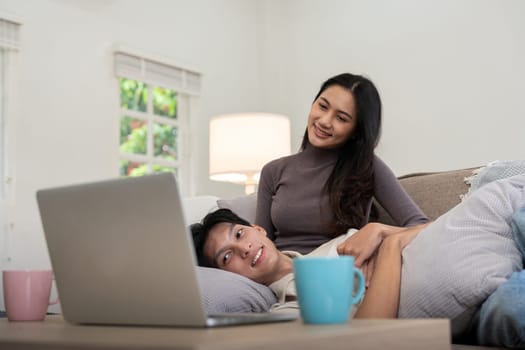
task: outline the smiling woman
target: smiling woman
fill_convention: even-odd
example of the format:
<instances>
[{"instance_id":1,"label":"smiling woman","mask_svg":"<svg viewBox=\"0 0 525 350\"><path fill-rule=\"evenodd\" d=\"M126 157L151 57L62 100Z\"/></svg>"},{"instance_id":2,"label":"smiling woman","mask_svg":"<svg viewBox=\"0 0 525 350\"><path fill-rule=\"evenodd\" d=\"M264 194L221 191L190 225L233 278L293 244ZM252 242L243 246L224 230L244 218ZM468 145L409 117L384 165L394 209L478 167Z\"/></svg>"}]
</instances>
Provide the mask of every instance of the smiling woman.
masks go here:
<instances>
[{"instance_id":1,"label":"smiling woman","mask_svg":"<svg viewBox=\"0 0 525 350\"><path fill-rule=\"evenodd\" d=\"M379 141L381 128L381 101L378 91L370 79L360 75L342 73L329 79L323 83L311 106L300 153L270 161L262 170L257 199L257 209L255 223L263 227L280 250L293 250L305 254L335 237L345 233L350 228L362 229L341 246L340 253L358 253L369 248L369 242L377 238L378 234L373 226L366 226L373 216L372 205L373 198L391 214L396 224L400 226L411 226L427 222L427 218L405 192L388 166L375 155L374 151ZM359 264L364 262L356 259Z\"/></svg>"}]
</instances>

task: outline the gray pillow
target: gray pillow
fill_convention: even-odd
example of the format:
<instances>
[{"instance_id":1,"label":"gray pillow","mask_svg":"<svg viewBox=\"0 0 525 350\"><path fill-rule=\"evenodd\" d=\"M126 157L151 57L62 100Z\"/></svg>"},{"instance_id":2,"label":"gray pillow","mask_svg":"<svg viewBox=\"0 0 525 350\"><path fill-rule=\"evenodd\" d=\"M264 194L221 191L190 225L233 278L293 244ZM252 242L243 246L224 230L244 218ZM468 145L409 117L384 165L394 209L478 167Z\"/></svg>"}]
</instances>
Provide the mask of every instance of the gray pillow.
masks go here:
<instances>
[{"instance_id":1,"label":"gray pillow","mask_svg":"<svg viewBox=\"0 0 525 350\"><path fill-rule=\"evenodd\" d=\"M400 318L450 318L453 336L462 333L478 307L501 283L505 282L511 273L522 269L521 255L512 237L511 219L514 212L525 204L525 175L519 175L507 179L491 182L469 195L464 202L446 213L420 233L403 252L403 262L399 314Z\"/></svg>"},{"instance_id":2,"label":"gray pillow","mask_svg":"<svg viewBox=\"0 0 525 350\"><path fill-rule=\"evenodd\" d=\"M213 268L202 267L198 267L197 271L199 282L202 292L202 298L206 311L210 314L224 312L263 312L268 311L273 304L278 301L272 291L268 287L253 281L243 276L226 271Z\"/></svg>"},{"instance_id":3,"label":"gray pillow","mask_svg":"<svg viewBox=\"0 0 525 350\"><path fill-rule=\"evenodd\" d=\"M219 208L226 208L231 210L239 216L244 219L251 223L255 222L256 207L257 203L257 198L255 193L253 194L236 197L231 199L221 199L217 200L217 204Z\"/></svg>"}]
</instances>

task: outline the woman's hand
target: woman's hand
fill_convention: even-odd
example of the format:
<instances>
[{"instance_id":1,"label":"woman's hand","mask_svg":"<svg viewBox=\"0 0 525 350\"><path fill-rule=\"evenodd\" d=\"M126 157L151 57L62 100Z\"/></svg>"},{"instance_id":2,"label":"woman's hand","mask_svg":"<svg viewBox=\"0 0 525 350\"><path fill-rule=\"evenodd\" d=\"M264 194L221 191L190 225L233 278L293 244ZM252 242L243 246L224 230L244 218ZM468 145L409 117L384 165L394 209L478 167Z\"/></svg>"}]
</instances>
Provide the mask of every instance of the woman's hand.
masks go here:
<instances>
[{"instance_id":1,"label":"woman's hand","mask_svg":"<svg viewBox=\"0 0 525 350\"><path fill-rule=\"evenodd\" d=\"M357 318L396 318L398 310L401 280L402 258L402 251L426 225L421 225L414 227L403 228L396 233L385 236L379 248L369 261L374 261L374 273L366 294L355 316Z\"/></svg>"},{"instance_id":2,"label":"woman's hand","mask_svg":"<svg viewBox=\"0 0 525 350\"><path fill-rule=\"evenodd\" d=\"M338 245L337 249L338 255L351 255L355 257L355 266L361 269L364 275L366 286L369 286L374 271L378 248L386 237L390 237L397 242L401 250L412 241L419 232L429 224L424 224L412 227L398 227L386 225L378 223L369 223L342 243Z\"/></svg>"},{"instance_id":3,"label":"woman's hand","mask_svg":"<svg viewBox=\"0 0 525 350\"><path fill-rule=\"evenodd\" d=\"M338 245L337 249L338 255L351 255L355 257L355 267L361 267L364 262L371 257L386 236L403 230L405 228L391 226L378 223L369 223L342 243Z\"/></svg>"}]
</instances>

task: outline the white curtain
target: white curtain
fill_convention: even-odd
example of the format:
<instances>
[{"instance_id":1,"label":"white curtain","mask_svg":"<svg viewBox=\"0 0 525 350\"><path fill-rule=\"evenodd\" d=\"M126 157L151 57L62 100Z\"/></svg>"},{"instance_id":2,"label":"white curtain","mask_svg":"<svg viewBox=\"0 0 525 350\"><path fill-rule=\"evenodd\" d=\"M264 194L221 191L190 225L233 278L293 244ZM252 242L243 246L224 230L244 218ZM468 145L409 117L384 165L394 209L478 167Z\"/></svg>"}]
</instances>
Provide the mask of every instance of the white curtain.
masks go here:
<instances>
[{"instance_id":1,"label":"white curtain","mask_svg":"<svg viewBox=\"0 0 525 350\"><path fill-rule=\"evenodd\" d=\"M13 200L13 194L10 190L10 164L13 160L9 158L10 144L9 136L7 131L14 132L9 126L14 122L9 119L12 108L10 98L12 94L10 90L13 86L11 83L14 75L15 65L12 64L16 57L20 42L19 36L20 24L13 20L4 18L0 15L0 262L4 262L9 261L9 205Z\"/></svg>"},{"instance_id":2,"label":"white curtain","mask_svg":"<svg viewBox=\"0 0 525 350\"><path fill-rule=\"evenodd\" d=\"M6 152L7 148L6 137L6 102L7 96L5 86L5 72L7 63L6 60L6 50L0 47L0 212L3 212L2 201L5 197L6 193L6 186L5 180L7 175L6 172ZM1 222L1 216L0 218L0 224Z\"/></svg>"}]
</instances>

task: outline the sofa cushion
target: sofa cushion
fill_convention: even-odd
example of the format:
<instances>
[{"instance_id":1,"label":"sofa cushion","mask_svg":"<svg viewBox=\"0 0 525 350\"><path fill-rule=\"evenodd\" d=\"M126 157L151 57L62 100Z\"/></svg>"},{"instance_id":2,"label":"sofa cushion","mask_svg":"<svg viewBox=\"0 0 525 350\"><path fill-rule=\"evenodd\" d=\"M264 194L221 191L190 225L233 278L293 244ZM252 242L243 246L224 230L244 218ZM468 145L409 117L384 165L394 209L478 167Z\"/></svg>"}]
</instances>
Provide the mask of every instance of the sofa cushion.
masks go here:
<instances>
[{"instance_id":1,"label":"sofa cushion","mask_svg":"<svg viewBox=\"0 0 525 350\"><path fill-rule=\"evenodd\" d=\"M185 197L183 200L183 209L185 216L186 223L189 225L201 221L205 215L212 211L217 209L217 203L218 197L214 196L206 195L208 196L201 196Z\"/></svg>"},{"instance_id":2,"label":"sofa cushion","mask_svg":"<svg viewBox=\"0 0 525 350\"><path fill-rule=\"evenodd\" d=\"M255 193L247 195L240 196L230 199L221 199L217 200L218 207L223 208L230 209L240 217L251 223L255 223L255 217L257 201L257 198Z\"/></svg>"},{"instance_id":3,"label":"sofa cushion","mask_svg":"<svg viewBox=\"0 0 525 350\"><path fill-rule=\"evenodd\" d=\"M525 175L519 175L506 180L495 181L482 187L466 198L463 204L452 209L435 221L419 234L403 252L403 262L399 317L408 318L419 318L438 317L451 319L453 335L458 335L464 330L477 308L511 273L522 269L521 256L512 237L511 220L513 213L525 204Z\"/></svg>"}]
</instances>

